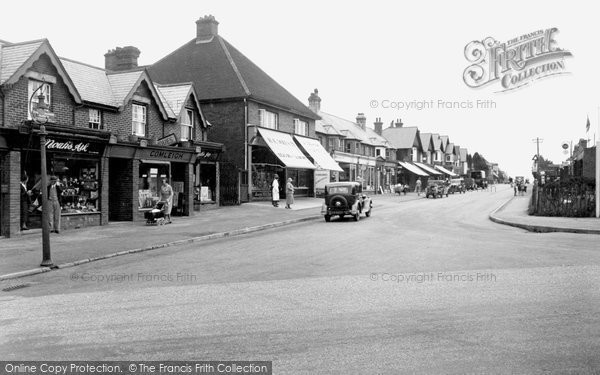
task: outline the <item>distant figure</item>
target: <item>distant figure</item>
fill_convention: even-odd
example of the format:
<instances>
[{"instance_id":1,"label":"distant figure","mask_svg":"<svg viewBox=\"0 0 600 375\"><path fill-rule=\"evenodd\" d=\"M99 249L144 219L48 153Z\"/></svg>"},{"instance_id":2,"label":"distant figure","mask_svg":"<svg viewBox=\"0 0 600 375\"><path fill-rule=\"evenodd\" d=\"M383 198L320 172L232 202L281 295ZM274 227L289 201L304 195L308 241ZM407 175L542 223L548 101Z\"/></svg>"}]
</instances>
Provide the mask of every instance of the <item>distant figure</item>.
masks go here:
<instances>
[{"instance_id":1,"label":"distant figure","mask_svg":"<svg viewBox=\"0 0 600 375\"><path fill-rule=\"evenodd\" d=\"M416 192L419 197L420 195L422 183L420 177L419 177L416 182L415 192Z\"/></svg>"},{"instance_id":2,"label":"distant figure","mask_svg":"<svg viewBox=\"0 0 600 375\"><path fill-rule=\"evenodd\" d=\"M162 177L162 185L160 189L160 201L166 202L164 208L163 208L165 216L166 224L171 224L171 212L173 203L173 197L174 195L172 187L168 183L166 177Z\"/></svg>"},{"instance_id":3,"label":"distant figure","mask_svg":"<svg viewBox=\"0 0 600 375\"><path fill-rule=\"evenodd\" d=\"M278 207L280 198L279 193L279 188L278 176L276 173L272 182L272 204L274 207Z\"/></svg>"},{"instance_id":4,"label":"distant figure","mask_svg":"<svg viewBox=\"0 0 600 375\"><path fill-rule=\"evenodd\" d=\"M292 183L292 178L288 178L286 186L286 209L291 209L291 204L295 203L294 202L294 189L295 189Z\"/></svg>"}]
</instances>

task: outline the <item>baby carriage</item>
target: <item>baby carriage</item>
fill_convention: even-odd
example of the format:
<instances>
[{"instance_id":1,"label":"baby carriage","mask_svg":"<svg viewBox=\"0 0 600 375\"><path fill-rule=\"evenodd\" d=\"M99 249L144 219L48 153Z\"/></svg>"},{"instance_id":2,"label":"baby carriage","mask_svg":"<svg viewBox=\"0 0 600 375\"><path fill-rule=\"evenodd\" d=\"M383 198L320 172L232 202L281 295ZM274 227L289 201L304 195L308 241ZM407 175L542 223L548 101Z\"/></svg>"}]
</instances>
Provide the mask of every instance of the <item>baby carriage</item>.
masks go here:
<instances>
[{"instance_id":1,"label":"baby carriage","mask_svg":"<svg viewBox=\"0 0 600 375\"><path fill-rule=\"evenodd\" d=\"M165 209L167 203L163 201L159 201L152 210L145 212L144 216L146 220L146 225L165 225Z\"/></svg>"}]
</instances>

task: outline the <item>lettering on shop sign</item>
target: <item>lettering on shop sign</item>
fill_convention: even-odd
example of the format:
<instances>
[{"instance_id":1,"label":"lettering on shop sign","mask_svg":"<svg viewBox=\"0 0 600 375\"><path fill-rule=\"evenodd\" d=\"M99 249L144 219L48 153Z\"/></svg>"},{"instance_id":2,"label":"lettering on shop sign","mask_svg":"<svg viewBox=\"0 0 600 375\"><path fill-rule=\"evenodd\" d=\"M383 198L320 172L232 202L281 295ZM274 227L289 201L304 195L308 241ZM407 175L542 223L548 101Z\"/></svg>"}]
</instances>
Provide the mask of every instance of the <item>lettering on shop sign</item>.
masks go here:
<instances>
[{"instance_id":1,"label":"lettering on shop sign","mask_svg":"<svg viewBox=\"0 0 600 375\"><path fill-rule=\"evenodd\" d=\"M185 153L181 152L176 152L164 151L154 150L149 153L150 157L165 159L174 160L182 160Z\"/></svg>"},{"instance_id":2,"label":"lettering on shop sign","mask_svg":"<svg viewBox=\"0 0 600 375\"><path fill-rule=\"evenodd\" d=\"M47 150L56 150L67 151L87 153L89 150L90 143L82 143L84 142L75 143L71 141L66 141L60 142L53 139L47 139L45 146Z\"/></svg>"}]
</instances>

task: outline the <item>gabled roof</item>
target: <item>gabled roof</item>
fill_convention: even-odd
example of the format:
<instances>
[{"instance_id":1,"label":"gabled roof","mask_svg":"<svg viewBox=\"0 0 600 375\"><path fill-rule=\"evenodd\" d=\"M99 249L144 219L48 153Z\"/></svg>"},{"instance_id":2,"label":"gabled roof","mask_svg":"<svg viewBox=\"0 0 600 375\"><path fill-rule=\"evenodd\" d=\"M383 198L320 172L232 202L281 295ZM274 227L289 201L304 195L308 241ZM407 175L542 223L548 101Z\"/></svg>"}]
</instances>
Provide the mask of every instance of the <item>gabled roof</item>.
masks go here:
<instances>
[{"instance_id":1,"label":"gabled roof","mask_svg":"<svg viewBox=\"0 0 600 375\"><path fill-rule=\"evenodd\" d=\"M145 82L150 92L158 106L165 120L169 118L169 115L154 85L145 69L136 69L136 70L112 72L107 72L108 79L112 88L113 95L117 103L122 106L131 99L140 85Z\"/></svg>"},{"instance_id":2,"label":"gabled roof","mask_svg":"<svg viewBox=\"0 0 600 375\"><path fill-rule=\"evenodd\" d=\"M60 59L68 74L73 81L82 98L83 101L105 105L107 106L118 107L119 105L113 94L112 87L104 69L68 59L64 58Z\"/></svg>"},{"instance_id":3,"label":"gabled roof","mask_svg":"<svg viewBox=\"0 0 600 375\"><path fill-rule=\"evenodd\" d=\"M76 103L81 104L81 98L71 79L47 39L37 40L19 43L13 43L3 42L0 46L0 85L16 83L38 59L45 53L56 68L58 74L62 79L73 97Z\"/></svg>"},{"instance_id":4,"label":"gabled roof","mask_svg":"<svg viewBox=\"0 0 600 375\"><path fill-rule=\"evenodd\" d=\"M412 149L416 141L421 149L422 149L418 128L416 127L389 127L382 130L382 135L389 141L392 148L399 149Z\"/></svg>"},{"instance_id":5,"label":"gabled roof","mask_svg":"<svg viewBox=\"0 0 600 375\"><path fill-rule=\"evenodd\" d=\"M357 124L351 121L320 111L318 113L322 120L317 120L317 122L321 122L321 126L326 126L328 125L335 129L340 135L349 139L355 139L360 141L366 144L373 145L371 140L371 136Z\"/></svg>"},{"instance_id":6,"label":"gabled roof","mask_svg":"<svg viewBox=\"0 0 600 375\"><path fill-rule=\"evenodd\" d=\"M442 142L440 137L439 134L434 133L432 136L433 150L436 151L441 151L441 144Z\"/></svg>"},{"instance_id":7,"label":"gabled roof","mask_svg":"<svg viewBox=\"0 0 600 375\"><path fill-rule=\"evenodd\" d=\"M316 133L320 133L328 135L341 136L341 135L332 125L323 123L323 120L316 120L315 125L315 131Z\"/></svg>"},{"instance_id":8,"label":"gabled roof","mask_svg":"<svg viewBox=\"0 0 600 375\"><path fill-rule=\"evenodd\" d=\"M454 154L458 156L460 156L460 146L458 145L454 145Z\"/></svg>"},{"instance_id":9,"label":"gabled roof","mask_svg":"<svg viewBox=\"0 0 600 375\"><path fill-rule=\"evenodd\" d=\"M441 147L442 151L446 152L447 147L449 143L449 137L444 135L442 135L441 137L440 135L441 143Z\"/></svg>"},{"instance_id":10,"label":"gabled roof","mask_svg":"<svg viewBox=\"0 0 600 375\"><path fill-rule=\"evenodd\" d=\"M210 40L198 44L195 38L148 68L153 79L159 83L193 82L198 89L200 101L206 100L244 98L253 99L315 120L319 117L249 59L220 36L216 35Z\"/></svg>"},{"instance_id":11,"label":"gabled roof","mask_svg":"<svg viewBox=\"0 0 600 375\"><path fill-rule=\"evenodd\" d=\"M182 83L184 84L166 85L162 85L154 84L164 107L171 118L178 119L187 102L189 97L192 96L194 101L195 102L200 114L203 126L206 126L206 122L202 113L201 108L197 100L197 96L192 83Z\"/></svg>"},{"instance_id":12,"label":"gabled roof","mask_svg":"<svg viewBox=\"0 0 600 375\"><path fill-rule=\"evenodd\" d=\"M369 139L371 145L379 147L389 147L391 148L389 141L382 136L378 134L375 130L368 127L366 127L366 132Z\"/></svg>"},{"instance_id":13,"label":"gabled roof","mask_svg":"<svg viewBox=\"0 0 600 375\"><path fill-rule=\"evenodd\" d=\"M420 137L421 143L422 146L424 151L433 151L434 149L432 138L432 134L430 133L420 133Z\"/></svg>"},{"instance_id":14,"label":"gabled roof","mask_svg":"<svg viewBox=\"0 0 600 375\"><path fill-rule=\"evenodd\" d=\"M454 154L454 144L452 143L448 143L445 149L445 153L448 154Z\"/></svg>"}]
</instances>

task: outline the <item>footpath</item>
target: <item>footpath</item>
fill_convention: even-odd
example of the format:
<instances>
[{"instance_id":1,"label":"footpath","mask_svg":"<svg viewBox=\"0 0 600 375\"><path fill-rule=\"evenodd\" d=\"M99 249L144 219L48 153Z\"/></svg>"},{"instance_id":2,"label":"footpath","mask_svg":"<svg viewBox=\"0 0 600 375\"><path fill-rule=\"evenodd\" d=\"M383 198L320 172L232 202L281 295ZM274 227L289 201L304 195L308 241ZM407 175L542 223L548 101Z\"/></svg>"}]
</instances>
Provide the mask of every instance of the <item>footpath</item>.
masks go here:
<instances>
[{"instance_id":1,"label":"footpath","mask_svg":"<svg viewBox=\"0 0 600 375\"><path fill-rule=\"evenodd\" d=\"M158 226L148 226L143 222L111 222L105 226L60 231L60 234L51 234L51 254L55 269L71 267L76 265L123 255L167 247L245 234L254 232L312 220L324 220L320 213L323 198L297 198L291 210L284 208L286 202L281 200L279 208L274 208L270 202L255 202L245 203L239 206L227 206L212 210L196 212L192 217L173 217L173 224ZM41 229L27 231L22 235L11 238L0 238L0 280L11 279L51 271L50 267L40 267L42 252ZM402 196L386 194L387 198L402 201L420 199L413 192ZM374 202L382 195L378 195L374 197Z\"/></svg>"},{"instance_id":2,"label":"footpath","mask_svg":"<svg viewBox=\"0 0 600 375\"><path fill-rule=\"evenodd\" d=\"M549 232L562 232L592 234L600 234L600 218L580 218L558 217L529 216L527 212L531 194L527 194L523 196L517 195L489 215L489 218L496 223L508 225L525 229L534 232L544 233Z\"/></svg>"}]
</instances>

